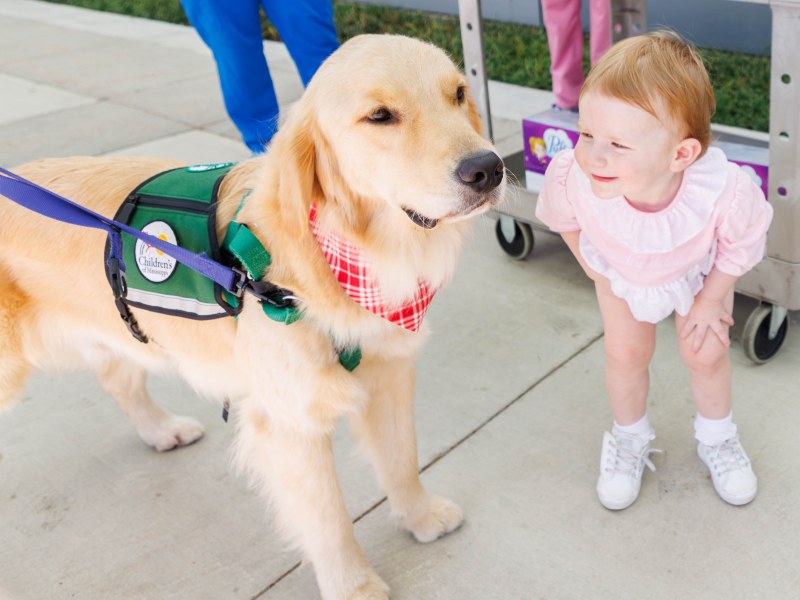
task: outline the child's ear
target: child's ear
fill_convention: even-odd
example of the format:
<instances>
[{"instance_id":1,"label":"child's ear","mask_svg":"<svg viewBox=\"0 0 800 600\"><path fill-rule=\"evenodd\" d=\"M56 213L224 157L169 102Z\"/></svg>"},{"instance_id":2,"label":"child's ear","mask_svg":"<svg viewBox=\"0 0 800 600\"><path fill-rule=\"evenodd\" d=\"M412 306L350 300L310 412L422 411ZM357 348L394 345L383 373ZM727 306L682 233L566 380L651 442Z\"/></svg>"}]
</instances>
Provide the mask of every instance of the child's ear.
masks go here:
<instances>
[{"instance_id":1,"label":"child's ear","mask_svg":"<svg viewBox=\"0 0 800 600\"><path fill-rule=\"evenodd\" d=\"M681 172L690 166L700 155L702 151L702 145L696 138L687 138L680 142L676 147L671 166L672 172Z\"/></svg>"}]
</instances>

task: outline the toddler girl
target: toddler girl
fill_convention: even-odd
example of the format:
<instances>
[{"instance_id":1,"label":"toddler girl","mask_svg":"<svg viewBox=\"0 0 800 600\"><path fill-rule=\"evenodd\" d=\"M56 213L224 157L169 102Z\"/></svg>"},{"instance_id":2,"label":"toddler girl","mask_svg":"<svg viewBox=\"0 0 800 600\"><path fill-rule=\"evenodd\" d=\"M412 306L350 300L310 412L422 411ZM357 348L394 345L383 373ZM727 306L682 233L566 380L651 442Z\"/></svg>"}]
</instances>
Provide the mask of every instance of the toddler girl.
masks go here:
<instances>
[{"instance_id":1,"label":"toddler girl","mask_svg":"<svg viewBox=\"0 0 800 600\"><path fill-rule=\"evenodd\" d=\"M625 509L637 499L645 464L652 470L650 443L655 437L647 418L648 368L655 348L655 324L675 312L679 351L691 377L691 389L697 410L695 429L699 456L709 469L716 491L723 500L738 506L752 501L757 492L757 479L732 421L731 370L728 352L735 280L762 259L772 211L759 187L718 149L711 147L710 119L715 107L712 87L701 59L678 35L667 32L656 32L620 41L592 69L581 91L579 103L579 141L575 149L559 153L548 167L536 210L537 217L562 236L595 286L605 331L606 383L614 422L610 433L604 433L597 491L600 502L608 509Z\"/></svg>"}]
</instances>

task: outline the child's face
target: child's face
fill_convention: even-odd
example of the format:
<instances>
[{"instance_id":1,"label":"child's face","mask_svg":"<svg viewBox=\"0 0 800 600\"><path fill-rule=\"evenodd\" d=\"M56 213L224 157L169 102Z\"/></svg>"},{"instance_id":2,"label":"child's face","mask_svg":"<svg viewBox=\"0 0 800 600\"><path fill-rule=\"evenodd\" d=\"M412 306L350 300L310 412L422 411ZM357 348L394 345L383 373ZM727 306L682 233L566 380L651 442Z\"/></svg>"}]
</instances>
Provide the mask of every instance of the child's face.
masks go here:
<instances>
[{"instance_id":1,"label":"child's face","mask_svg":"<svg viewBox=\"0 0 800 600\"><path fill-rule=\"evenodd\" d=\"M575 159L590 181L593 193L600 198L608 199L623 196L631 203L656 210L670 202L679 187L681 179L681 170L676 171L674 161L680 139L676 130L642 109L610 96L589 92L581 98L579 110L579 126L580 138L575 149Z\"/></svg>"}]
</instances>

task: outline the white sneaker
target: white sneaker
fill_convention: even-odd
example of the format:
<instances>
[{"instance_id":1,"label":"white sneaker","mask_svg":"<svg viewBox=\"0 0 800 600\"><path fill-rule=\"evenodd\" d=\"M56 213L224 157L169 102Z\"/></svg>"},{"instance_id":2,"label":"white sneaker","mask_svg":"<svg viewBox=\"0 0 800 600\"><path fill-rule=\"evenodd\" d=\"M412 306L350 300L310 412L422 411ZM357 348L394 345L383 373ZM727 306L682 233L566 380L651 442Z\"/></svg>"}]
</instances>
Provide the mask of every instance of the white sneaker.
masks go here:
<instances>
[{"instance_id":1,"label":"white sneaker","mask_svg":"<svg viewBox=\"0 0 800 600\"><path fill-rule=\"evenodd\" d=\"M647 439L637 436L612 430L613 433L604 432L600 466L600 474L597 485L597 494L601 504L611 510L620 510L628 507L638 498L644 466L646 465L652 472L656 470L648 456L652 453L660 453L662 450L650 449L649 442L656 438L652 433Z\"/></svg>"},{"instance_id":2,"label":"white sneaker","mask_svg":"<svg viewBox=\"0 0 800 600\"><path fill-rule=\"evenodd\" d=\"M755 498L757 491L757 478L752 468L751 463L740 442L739 435L735 436L720 444L712 446L699 443L697 451L700 459L709 469L714 487L719 496L725 501L733 505L743 505L749 503Z\"/></svg>"}]
</instances>

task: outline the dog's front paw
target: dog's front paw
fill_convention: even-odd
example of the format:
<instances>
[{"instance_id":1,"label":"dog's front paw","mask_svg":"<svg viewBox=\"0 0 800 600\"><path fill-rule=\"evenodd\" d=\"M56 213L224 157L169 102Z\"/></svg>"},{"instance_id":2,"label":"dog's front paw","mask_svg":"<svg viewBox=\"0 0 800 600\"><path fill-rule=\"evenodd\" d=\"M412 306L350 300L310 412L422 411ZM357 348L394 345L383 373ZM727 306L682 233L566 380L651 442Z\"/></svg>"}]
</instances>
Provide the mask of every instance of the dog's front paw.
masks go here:
<instances>
[{"instance_id":1,"label":"dog's front paw","mask_svg":"<svg viewBox=\"0 0 800 600\"><path fill-rule=\"evenodd\" d=\"M402 523L415 537L420 543L429 543L457 529L463 522L463 513L460 507L448 499L433 495L430 500L427 513L412 523Z\"/></svg>"},{"instance_id":2,"label":"dog's front paw","mask_svg":"<svg viewBox=\"0 0 800 600\"><path fill-rule=\"evenodd\" d=\"M389 600L389 589L385 582L376 575L374 573L370 578L368 582L358 587L352 594L347 597L347 600Z\"/></svg>"},{"instance_id":3,"label":"dog's front paw","mask_svg":"<svg viewBox=\"0 0 800 600\"><path fill-rule=\"evenodd\" d=\"M139 435L144 442L159 452L163 452L194 443L204 434L204 426L194 418L171 415L158 423L139 430Z\"/></svg>"}]
</instances>

